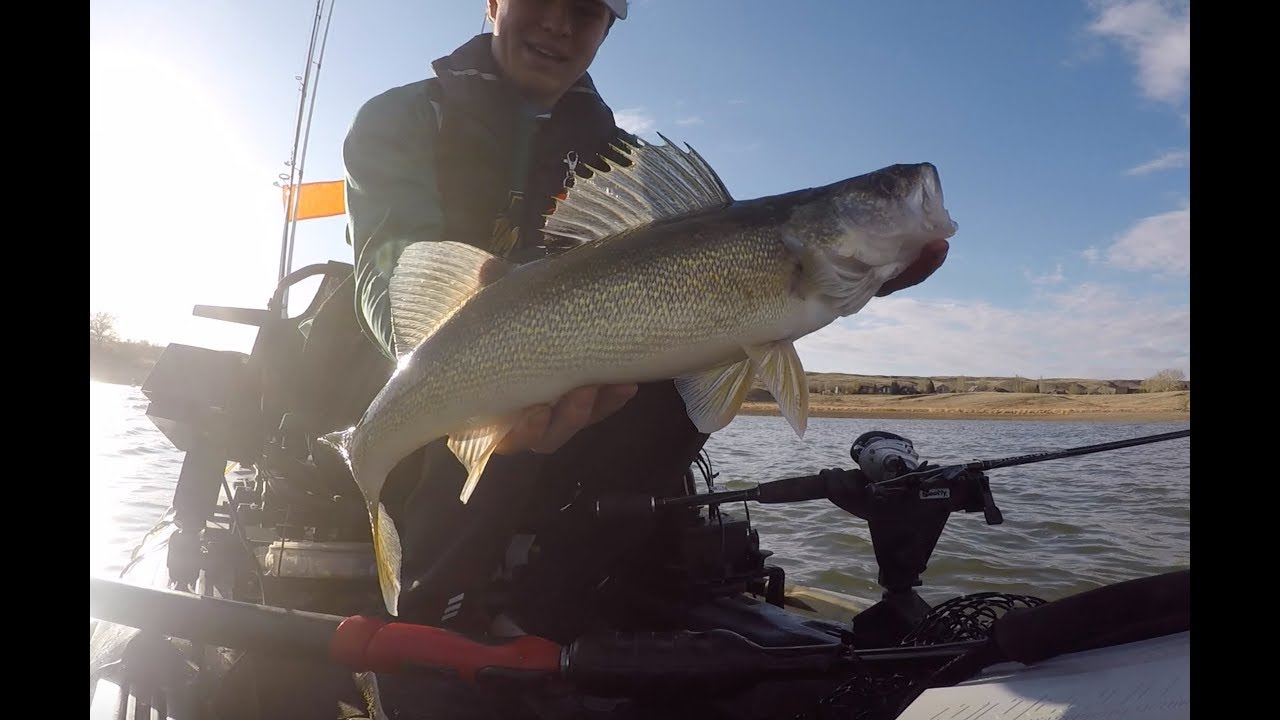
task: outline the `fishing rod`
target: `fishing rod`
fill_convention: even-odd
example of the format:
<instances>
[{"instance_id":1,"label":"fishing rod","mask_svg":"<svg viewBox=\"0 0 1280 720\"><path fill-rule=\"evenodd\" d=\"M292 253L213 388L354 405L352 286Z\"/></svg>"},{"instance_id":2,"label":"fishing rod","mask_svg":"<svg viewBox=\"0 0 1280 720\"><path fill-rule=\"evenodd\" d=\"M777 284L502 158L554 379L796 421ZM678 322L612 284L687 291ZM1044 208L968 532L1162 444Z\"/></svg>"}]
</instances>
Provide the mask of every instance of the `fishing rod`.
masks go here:
<instances>
[{"instance_id":1,"label":"fishing rod","mask_svg":"<svg viewBox=\"0 0 1280 720\"><path fill-rule=\"evenodd\" d=\"M1159 442L1190 436L1190 429L1188 429L1061 450L1040 452L989 460L979 460L950 466L921 469L874 483L880 487L894 485L935 476L949 470L955 470L983 472L988 470L1072 457Z\"/></svg>"},{"instance_id":2,"label":"fishing rod","mask_svg":"<svg viewBox=\"0 0 1280 720\"><path fill-rule=\"evenodd\" d=\"M325 49L335 1L330 0L327 15L324 11L325 0L317 0L305 66L303 75L294 77L300 81L300 94L290 159L286 163L290 172L280 174L278 179L286 183L288 201L282 237L279 268L277 281L281 282L290 274L293 258L293 247L296 236L296 220L299 191L301 186L315 100L314 84L318 81L321 63ZM281 307L275 308L283 318L287 315L288 290L287 286L282 296ZM320 36L322 16L324 20L323 36ZM317 55L317 41L318 35L320 44ZM310 106L306 105L310 93Z\"/></svg>"},{"instance_id":3,"label":"fishing rod","mask_svg":"<svg viewBox=\"0 0 1280 720\"><path fill-rule=\"evenodd\" d=\"M1072 457L1164 441L1190 436L1190 429L1059 450L942 466L931 466L918 460L911 441L891 433L879 431L865 433L854 442L850 452L861 471L860 475L838 469L824 470L817 474L784 479L760 484L752 488L670 498L635 498L628 500L632 510L643 510L647 500L648 509L700 506L746 501L768 504L831 498L835 485L843 486L845 496L855 485L858 494L877 496L893 493L928 480L941 478L954 479L967 477L978 481L982 473L988 470ZM616 508L598 504L597 515L607 514Z\"/></svg>"}]
</instances>

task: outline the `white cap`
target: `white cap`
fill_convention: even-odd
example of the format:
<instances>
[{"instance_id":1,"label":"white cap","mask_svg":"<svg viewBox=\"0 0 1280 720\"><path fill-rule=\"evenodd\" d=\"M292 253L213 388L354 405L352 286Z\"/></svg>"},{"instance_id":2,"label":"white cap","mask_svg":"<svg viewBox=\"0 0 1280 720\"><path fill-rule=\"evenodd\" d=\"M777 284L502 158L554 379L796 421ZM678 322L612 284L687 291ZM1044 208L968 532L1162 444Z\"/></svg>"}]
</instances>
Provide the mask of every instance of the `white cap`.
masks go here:
<instances>
[{"instance_id":1,"label":"white cap","mask_svg":"<svg viewBox=\"0 0 1280 720\"><path fill-rule=\"evenodd\" d=\"M618 19L625 20L627 16L628 4L628 0L601 0L615 15Z\"/></svg>"}]
</instances>

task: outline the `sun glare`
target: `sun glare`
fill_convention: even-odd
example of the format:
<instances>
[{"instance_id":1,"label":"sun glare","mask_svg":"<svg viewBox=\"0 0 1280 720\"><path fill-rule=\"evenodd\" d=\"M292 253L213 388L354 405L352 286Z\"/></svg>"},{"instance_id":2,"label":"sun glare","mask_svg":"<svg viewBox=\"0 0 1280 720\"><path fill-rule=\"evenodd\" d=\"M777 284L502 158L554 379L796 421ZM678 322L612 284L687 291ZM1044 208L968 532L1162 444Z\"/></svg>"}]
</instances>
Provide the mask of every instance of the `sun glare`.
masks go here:
<instances>
[{"instance_id":1,"label":"sun glare","mask_svg":"<svg viewBox=\"0 0 1280 720\"><path fill-rule=\"evenodd\" d=\"M160 342L187 342L223 349L247 350L255 330L192 316L192 305L205 304L263 307L274 286L283 218L279 189L271 185L276 177L269 164L254 158L244 139L252 131L238 123L233 104L204 90L199 74L130 48L91 46L91 145L90 310L113 313L122 337Z\"/></svg>"}]
</instances>

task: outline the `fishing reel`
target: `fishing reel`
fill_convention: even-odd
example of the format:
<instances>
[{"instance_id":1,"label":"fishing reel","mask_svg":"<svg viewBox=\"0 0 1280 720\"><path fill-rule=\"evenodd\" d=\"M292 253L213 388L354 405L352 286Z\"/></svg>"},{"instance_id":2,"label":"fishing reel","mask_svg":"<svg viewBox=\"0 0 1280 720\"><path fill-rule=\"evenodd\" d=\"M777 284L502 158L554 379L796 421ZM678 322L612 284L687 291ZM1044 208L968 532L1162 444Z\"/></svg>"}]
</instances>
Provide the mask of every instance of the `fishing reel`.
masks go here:
<instances>
[{"instance_id":1,"label":"fishing reel","mask_svg":"<svg viewBox=\"0 0 1280 720\"><path fill-rule=\"evenodd\" d=\"M882 482L914 470L919 466L919 457L912 442L906 438L886 431L870 431L858 437L851 446L850 453L853 460L872 483Z\"/></svg>"}]
</instances>

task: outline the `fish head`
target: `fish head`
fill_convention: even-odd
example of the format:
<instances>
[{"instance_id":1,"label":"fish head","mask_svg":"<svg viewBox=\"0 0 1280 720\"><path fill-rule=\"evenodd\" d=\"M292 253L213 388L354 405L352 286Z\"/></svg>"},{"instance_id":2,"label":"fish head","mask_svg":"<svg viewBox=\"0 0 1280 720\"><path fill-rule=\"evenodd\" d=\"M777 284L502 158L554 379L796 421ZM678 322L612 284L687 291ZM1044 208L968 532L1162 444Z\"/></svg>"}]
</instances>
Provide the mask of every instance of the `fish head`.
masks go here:
<instances>
[{"instance_id":1,"label":"fish head","mask_svg":"<svg viewBox=\"0 0 1280 720\"><path fill-rule=\"evenodd\" d=\"M933 240L950 238L959 230L945 206L942 187L937 168L929 163L893 165L821 188L791 215L792 231L788 244L803 259L806 275L839 315L846 316L860 309L887 280L896 276L917 259L924 245Z\"/></svg>"},{"instance_id":2,"label":"fish head","mask_svg":"<svg viewBox=\"0 0 1280 720\"><path fill-rule=\"evenodd\" d=\"M827 250L839 257L856 260L870 266L877 267L915 258L924 244L931 240L951 238L959 229L944 205L943 191L937 168L930 163L892 165L833 185L829 196L830 210L840 230L826 237Z\"/></svg>"}]
</instances>

